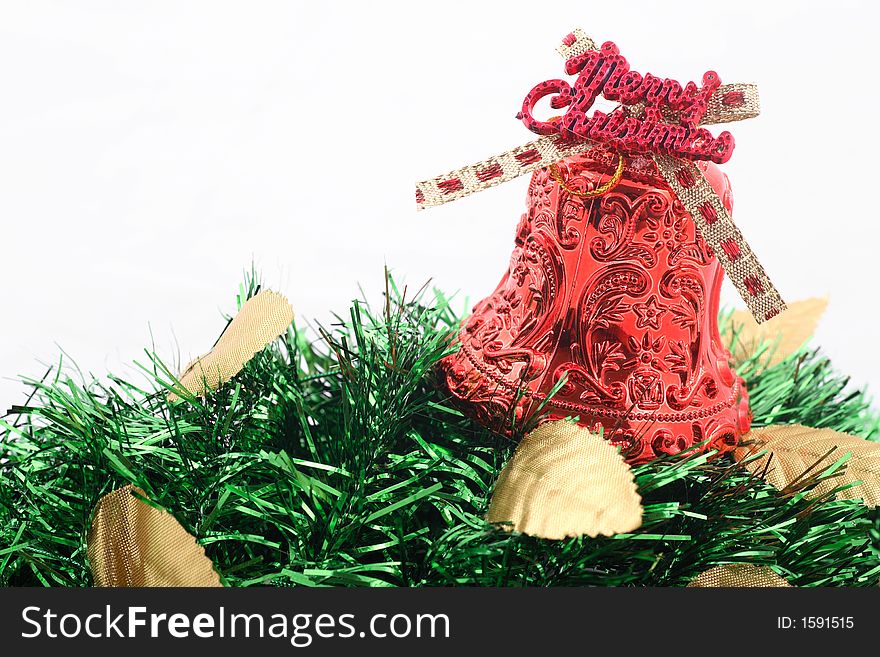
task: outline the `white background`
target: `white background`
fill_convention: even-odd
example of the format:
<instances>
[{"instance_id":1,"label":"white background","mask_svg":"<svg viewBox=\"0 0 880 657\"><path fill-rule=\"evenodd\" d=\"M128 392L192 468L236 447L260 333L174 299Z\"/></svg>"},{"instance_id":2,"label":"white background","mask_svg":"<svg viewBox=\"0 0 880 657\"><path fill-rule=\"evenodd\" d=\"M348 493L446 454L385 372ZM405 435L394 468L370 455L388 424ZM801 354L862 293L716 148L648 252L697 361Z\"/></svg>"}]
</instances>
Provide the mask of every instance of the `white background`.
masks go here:
<instances>
[{"instance_id":1,"label":"white background","mask_svg":"<svg viewBox=\"0 0 880 657\"><path fill-rule=\"evenodd\" d=\"M266 284L287 294L299 317L328 320L330 311L345 311L360 282L369 293L381 291L385 262L416 288L431 277L437 286L476 300L492 291L507 263L528 179L524 178L443 207L416 214L412 184L518 145L532 137L514 117L525 93L538 81L563 75L555 45L577 25L599 41L615 40L635 69L691 81L711 67L726 81L759 83L763 116L733 126L738 148L725 169L732 179L736 202L734 217L787 300L830 294L831 305L816 339L854 381L880 390L880 349L877 344L878 146L878 18L870 2L675 2L268 2L51 2L0 2L0 285L3 313L0 362L0 411L24 399L16 374L37 375L64 349L84 371L130 375L152 341L167 361L184 361L210 348L224 324L219 311L232 311L241 274L254 261ZM730 285L725 300L740 302Z\"/></svg>"}]
</instances>

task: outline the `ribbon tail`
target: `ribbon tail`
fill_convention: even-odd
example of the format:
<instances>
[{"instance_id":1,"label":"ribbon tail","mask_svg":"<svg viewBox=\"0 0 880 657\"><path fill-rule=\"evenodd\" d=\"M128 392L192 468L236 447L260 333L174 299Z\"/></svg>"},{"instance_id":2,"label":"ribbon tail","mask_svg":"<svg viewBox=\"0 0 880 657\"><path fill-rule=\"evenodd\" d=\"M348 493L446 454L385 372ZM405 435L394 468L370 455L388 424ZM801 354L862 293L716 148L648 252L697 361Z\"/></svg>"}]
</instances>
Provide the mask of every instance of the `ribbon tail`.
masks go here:
<instances>
[{"instance_id":1,"label":"ribbon tail","mask_svg":"<svg viewBox=\"0 0 880 657\"><path fill-rule=\"evenodd\" d=\"M477 163L416 184L416 201L418 210L443 204L500 184L572 156L585 153L595 147L596 143L586 140L563 140L556 136L546 136L539 139Z\"/></svg>"},{"instance_id":2,"label":"ribbon tail","mask_svg":"<svg viewBox=\"0 0 880 657\"><path fill-rule=\"evenodd\" d=\"M718 196L701 171L691 162L667 155L655 155L654 160L661 174L695 222L703 237L723 264L727 274L759 324L770 319L786 309L786 305Z\"/></svg>"}]
</instances>

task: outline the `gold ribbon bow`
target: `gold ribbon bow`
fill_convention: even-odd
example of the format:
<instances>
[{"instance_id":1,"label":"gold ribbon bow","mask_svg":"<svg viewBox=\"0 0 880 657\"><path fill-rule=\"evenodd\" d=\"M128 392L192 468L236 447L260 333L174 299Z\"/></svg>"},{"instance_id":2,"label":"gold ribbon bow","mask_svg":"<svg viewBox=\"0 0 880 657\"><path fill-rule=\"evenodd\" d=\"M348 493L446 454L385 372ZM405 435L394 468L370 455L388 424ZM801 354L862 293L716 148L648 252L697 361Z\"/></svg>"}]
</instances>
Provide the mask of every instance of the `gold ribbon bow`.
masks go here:
<instances>
[{"instance_id":1,"label":"gold ribbon bow","mask_svg":"<svg viewBox=\"0 0 880 657\"><path fill-rule=\"evenodd\" d=\"M718 196L697 166L693 162L673 156L656 154L653 158L660 173L696 223L703 237L723 263L726 271L757 322L762 323L786 309L786 305ZM589 140L564 140L555 135L544 137L485 160L416 184L416 201L419 210L446 203L494 186L572 156L585 153L600 144ZM720 86L713 95L700 125L718 124L753 118L760 113L757 86L749 84L730 84ZM556 49L566 59L599 48L581 29L572 32L574 39ZM633 105L629 110L637 115L644 109Z\"/></svg>"}]
</instances>

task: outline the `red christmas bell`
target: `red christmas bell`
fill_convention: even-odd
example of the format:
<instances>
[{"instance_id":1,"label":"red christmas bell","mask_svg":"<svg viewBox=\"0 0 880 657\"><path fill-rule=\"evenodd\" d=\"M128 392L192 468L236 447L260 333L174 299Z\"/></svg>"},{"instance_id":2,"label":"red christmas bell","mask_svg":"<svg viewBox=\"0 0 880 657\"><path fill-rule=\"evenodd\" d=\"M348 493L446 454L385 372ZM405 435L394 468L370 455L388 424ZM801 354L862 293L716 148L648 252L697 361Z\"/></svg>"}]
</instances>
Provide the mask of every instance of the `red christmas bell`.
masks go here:
<instances>
[{"instance_id":1,"label":"red christmas bell","mask_svg":"<svg viewBox=\"0 0 880 657\"><path fill-rule=\"evenodd\" d=\"M527 207L517 229L509 268L494 293L476 305L460 331L458 351L441 362L447 388L483 425L509 434L515 425L540 412L550 420L574 416L582 426L604 427L605 437L620 445L629 462L642 462L704 442L718 451L730 451L749 428L750 418L746 389L729 365L730 354L720 340L716 321L723 268L649 155L620 156L599 147L535 171L529 184ZM730 213L732 201L728 179L713 163L701 162L697 165Z\"/></svg>"},{"instance_id":2,"label":"red christmas bell","mask_svg":"<svg viewBox=\"0 0 880 657\"><path fill-rule=\"evenodd\" d=\"M553 419L572 417L619 445L630 462L642 462L701 443L722 452L732 450L751 422L744 382L732 371L717 328L718 299L724 271L716 255L722 258L729 277L759 324L783 311L786 305L732 219L729 182L713 163L727 162L735 145L728 131L713 135L705 126L749 119L759 114L757 88L747 84L722 84L717 72L707 71L700 82L683 83L632 69L613 41L599 45L578 29L565 36L558 50L565 60L565 74L578 77L573 85L562 79L540 81L525 97L518 118L540 139L415 185L418 208L436 206L532 172L527 211L519 224L510 266L494 293L477 305L459 333L459 350L441 362L446 386L480 422L507 435L536 415ZM544 121L535 117L536 104L545 99L562 114ZM592 107L599 96L615 105L609 112Z\"/></svg>"}]
</instances>

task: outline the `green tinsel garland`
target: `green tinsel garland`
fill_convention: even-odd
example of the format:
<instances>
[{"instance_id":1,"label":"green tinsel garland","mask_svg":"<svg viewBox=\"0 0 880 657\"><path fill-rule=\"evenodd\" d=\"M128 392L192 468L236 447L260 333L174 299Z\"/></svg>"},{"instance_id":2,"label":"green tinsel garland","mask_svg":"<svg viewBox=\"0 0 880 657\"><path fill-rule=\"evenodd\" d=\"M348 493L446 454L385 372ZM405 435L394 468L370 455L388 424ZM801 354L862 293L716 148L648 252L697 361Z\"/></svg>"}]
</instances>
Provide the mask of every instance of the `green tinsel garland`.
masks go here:
<instances>
[{"instance_id":1,"label":"green tinsel garland","mask_svg":"<svg viewBox=\"0 0 880 657\"><path fill-rule=\"evenodd\" d=\"M0 585L88 586L91 582L85 543L93 509L101 495L132 482L172 513L203 545L227 584L391 586L460 585L516 586L619 585L681 586L714 565L743 562L767 564L795 586L874 586L880 577L880 515L856 501L811 501L801 492L784 496L726 458L691 453L634 468L644 507L644 525L634 534L553 542L496 530L484 522L491 486L516 445L463 417L433 383L433 366L450 348L448 339L460 320L442 293L405 301L391 282L386 308L374 314L365 303L354 303L348 319L311 341L295 326L275 344L261 351L235 379L207 397L170 404L165 395L175 384L174 374L149 352L146 387L119 379L74 381L60 367L42 381L31 381L31 401L5 416L0 447ZM749 388L756 425L794 423L831 428L874 439L880 426L863 393L847 391L847 383L817 351L803 351L770 368L762 367L759 352L738 367ZM259 288L251 278L240 291L239 305Z\"/></svg>"}]
</instances>

